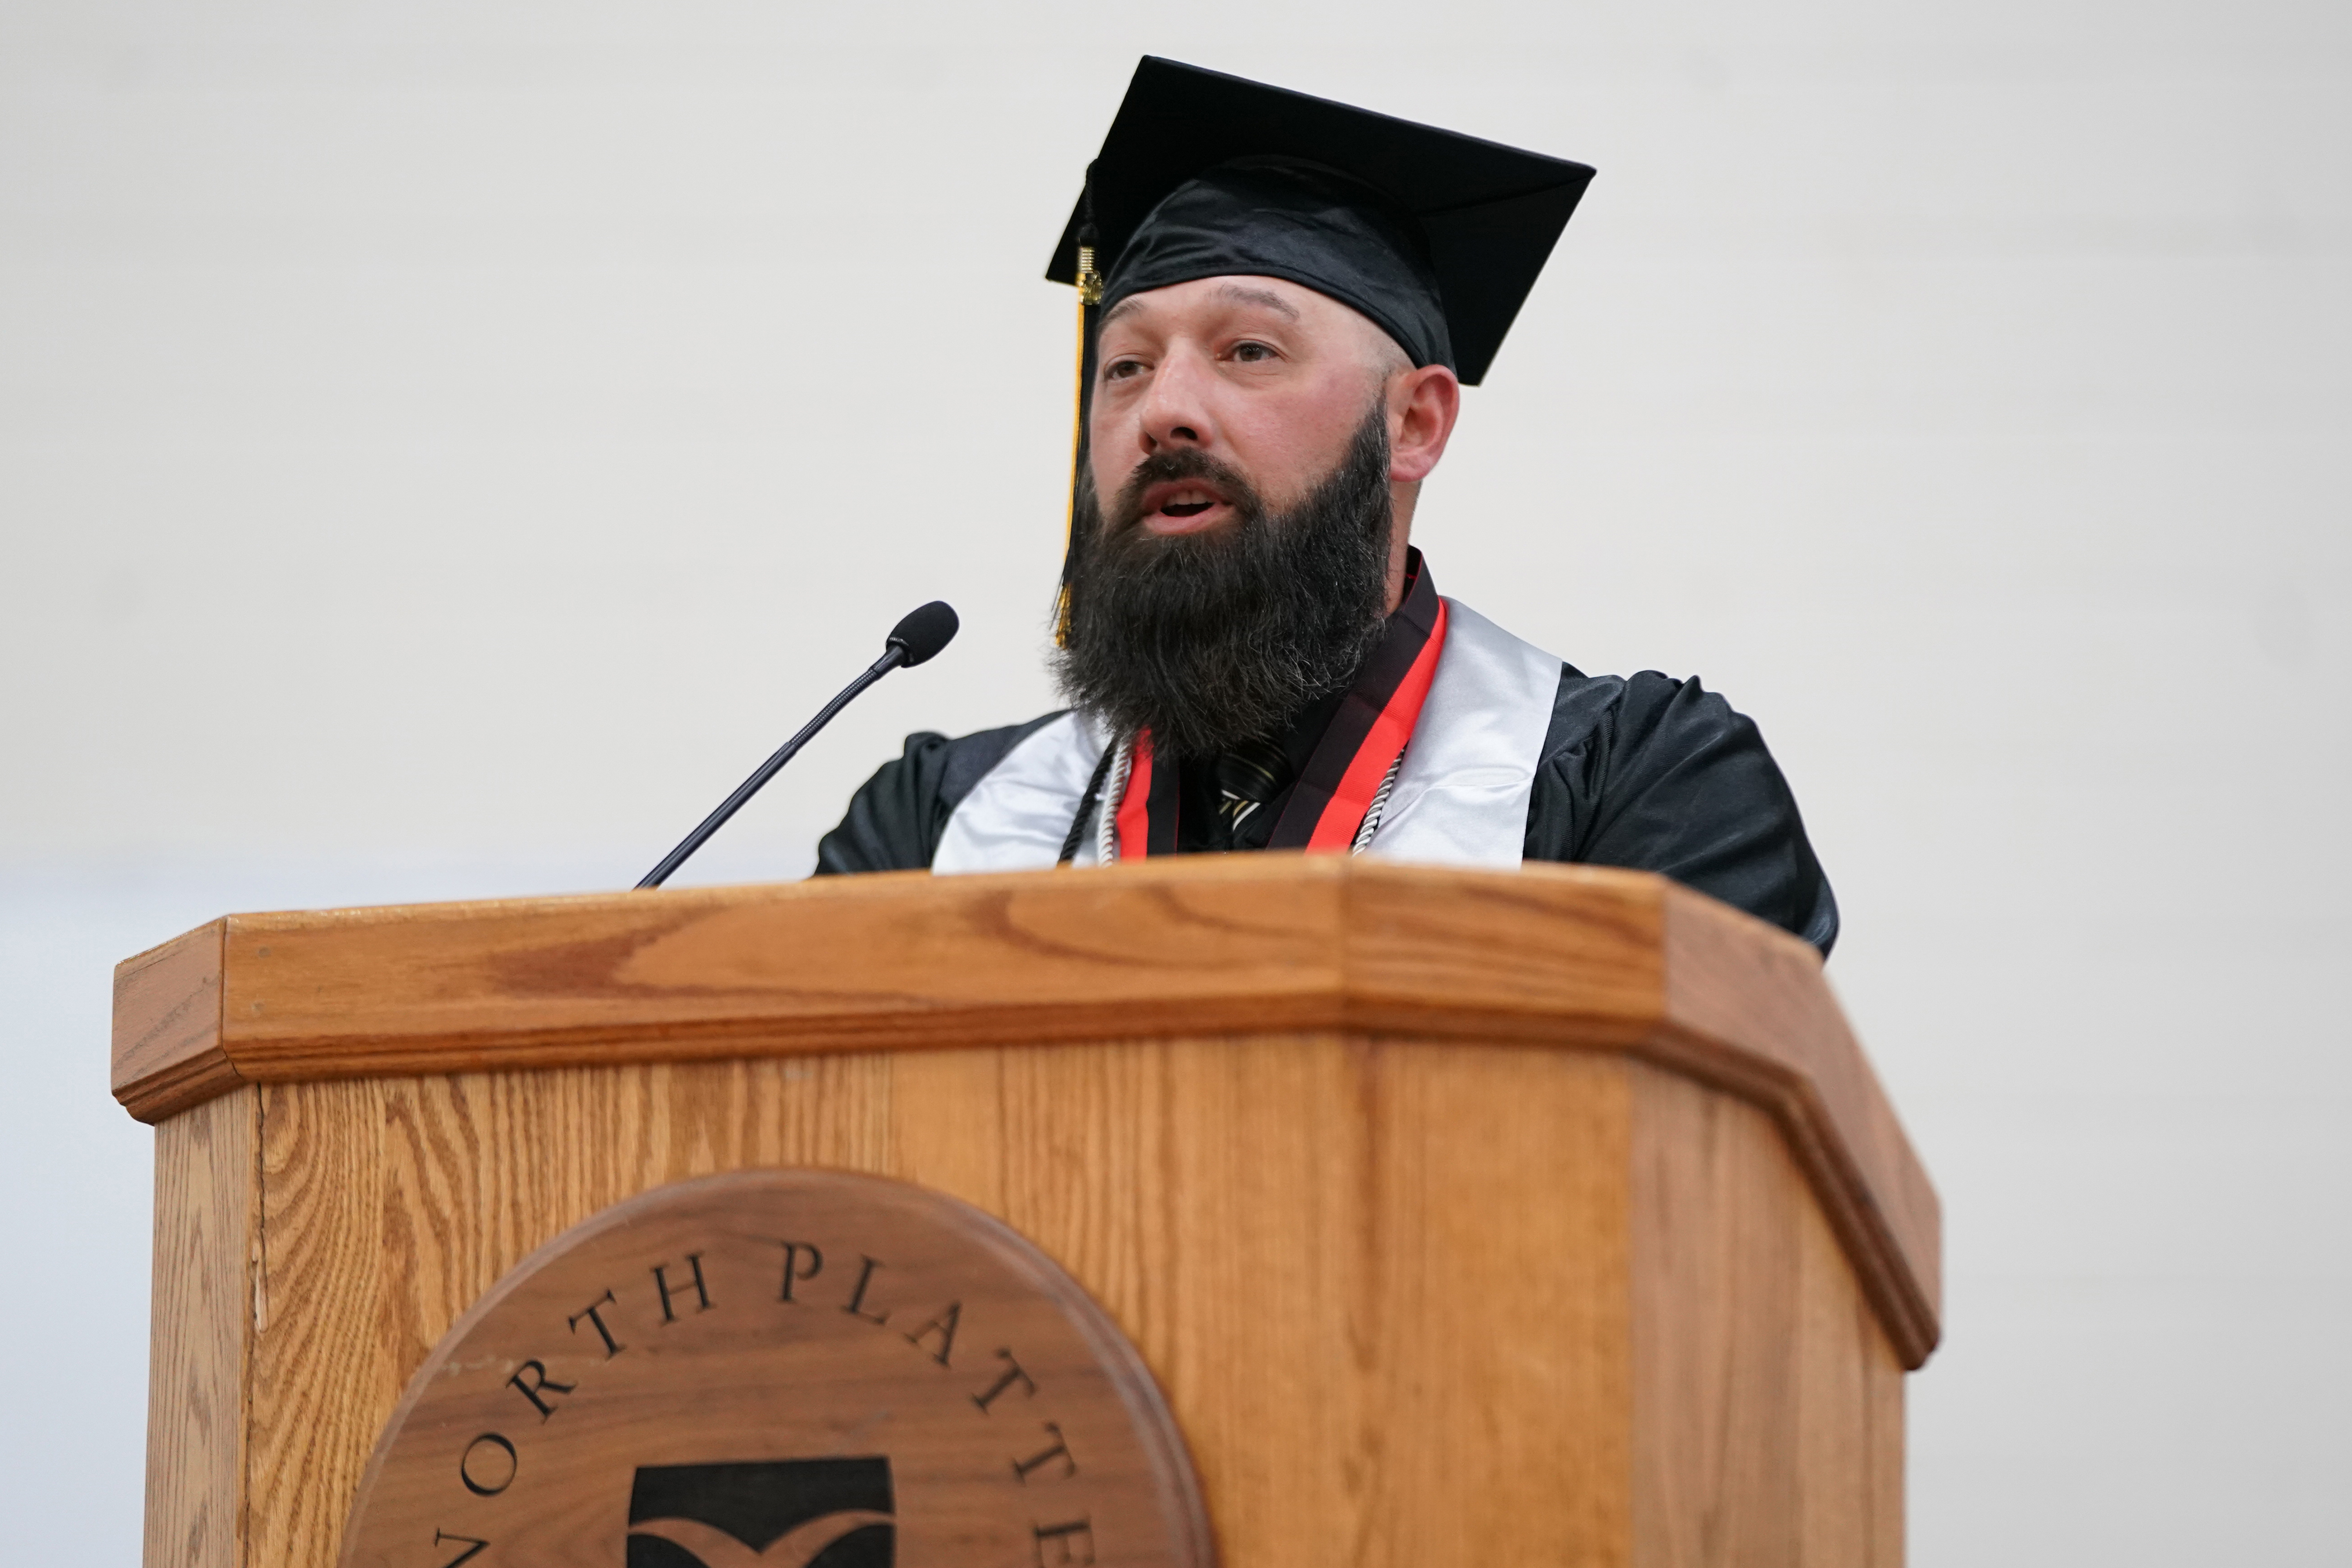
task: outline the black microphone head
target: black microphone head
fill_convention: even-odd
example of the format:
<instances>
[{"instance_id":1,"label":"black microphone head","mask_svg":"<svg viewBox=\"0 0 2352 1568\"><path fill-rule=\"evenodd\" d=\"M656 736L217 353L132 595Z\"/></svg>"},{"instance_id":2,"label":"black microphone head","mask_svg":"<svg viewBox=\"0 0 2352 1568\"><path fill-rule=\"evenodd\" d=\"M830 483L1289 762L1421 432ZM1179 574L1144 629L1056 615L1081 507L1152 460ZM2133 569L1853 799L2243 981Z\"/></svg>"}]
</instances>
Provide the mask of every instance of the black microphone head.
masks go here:
<instances>
[{"instance_id":1,"label":"black microphone head","mask_svg":"<svg viewBox=\"0 0 2352 1568\"><path fill-rule=\"evenodd\" d=\"M909 667L924 663L946 647L959 630L960 621L956 612L943 601L933 601L910 612L898 622L886 640L886 647L897 647L904 651L903 664Z\"/></svg>"}]
</instances>

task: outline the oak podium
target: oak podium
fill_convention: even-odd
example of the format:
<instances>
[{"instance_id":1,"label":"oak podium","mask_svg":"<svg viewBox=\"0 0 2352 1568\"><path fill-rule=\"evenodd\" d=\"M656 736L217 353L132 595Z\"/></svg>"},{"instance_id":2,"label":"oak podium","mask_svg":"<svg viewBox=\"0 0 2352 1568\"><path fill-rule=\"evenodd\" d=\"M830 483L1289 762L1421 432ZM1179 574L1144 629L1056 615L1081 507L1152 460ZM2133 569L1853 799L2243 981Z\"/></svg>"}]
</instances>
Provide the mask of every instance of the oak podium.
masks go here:
<instances>
[{"instance_id":1,"label":"oak podium","mask_svg":"<svg viewBox=\"0 0 2352 1568\"><path fill-rule=\"evenodd\" d=\"M1188 1453L1215 1560L1229 1568L1578 1564L1896 1564L1903 1554L1903 1382L1939 1334L1937 1201L1805 943L1656 877L1580 867L1478 872L1270 854L960 879L906 873L781 885L224 918L121 965L116 976L113 1089L158 1134L146 1558L149 1568L322 1568L338 1561L377 1445L421 1395L411 1381L561 1235L626 1237L595 1217L691 1177L822 1184L851 1172L961 1214L1076 1285L1065 1304L1123 1336ZM997 1346L908 1308L900 1338L970 1379ZM495 1369L540 1410L581 1375L514 1352ZM406 1561L525 1562L457 1525ZM467 1455L471 1495L509 1478L521 1426ZM1049 1538L1038 1524L1038 1563L1118 1559L1116 1536ZM686 1265L673 1257L658 1304L675 1317ZM677 1189L703 1210L724 1209L725 1184ZM532 1433L560 1425L508 1396Z\"/></svg>"}]
</instances>

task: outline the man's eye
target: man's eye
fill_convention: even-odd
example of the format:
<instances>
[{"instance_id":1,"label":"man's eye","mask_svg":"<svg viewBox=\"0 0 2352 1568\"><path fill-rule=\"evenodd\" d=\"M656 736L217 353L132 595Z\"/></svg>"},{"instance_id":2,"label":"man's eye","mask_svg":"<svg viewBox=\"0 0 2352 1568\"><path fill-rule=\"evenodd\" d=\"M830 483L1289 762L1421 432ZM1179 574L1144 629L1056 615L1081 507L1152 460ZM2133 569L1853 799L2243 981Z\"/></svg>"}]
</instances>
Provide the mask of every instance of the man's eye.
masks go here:
<instances>
[{"instance_id":1,"label":"man's eye","mask_svg":"<svg viewBox=\"0 0 2352 1568\"><path fill-rule=\"evenodd\" d=\"M1234 359L1246 363L1276 358L1275 350L1266 344L1253 341L1244 341L1236 344L1232 352Z\"/></svg>"},{"instance_id":2,"label":"man's eye","mask_svg":"<svg viewBox=\"0 0 2352 1568\"><path fill-rule=\"evenodd\" d=\"M1139 362L1133 360L1119 360L1108 365L1103 373L1106 379L1113 381L1125 379L1140 373L1143 367Z\"/></svg>"}]
</instances>

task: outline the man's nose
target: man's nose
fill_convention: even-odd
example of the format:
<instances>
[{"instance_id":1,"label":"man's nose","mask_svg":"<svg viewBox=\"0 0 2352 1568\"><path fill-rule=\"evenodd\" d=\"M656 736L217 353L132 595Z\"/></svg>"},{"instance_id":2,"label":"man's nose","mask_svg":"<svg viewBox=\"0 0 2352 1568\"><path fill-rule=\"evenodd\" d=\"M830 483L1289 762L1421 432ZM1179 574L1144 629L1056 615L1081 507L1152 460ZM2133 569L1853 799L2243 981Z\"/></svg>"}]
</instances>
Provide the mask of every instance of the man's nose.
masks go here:
<instances>
[{"instance_id":1,"label":"man's nose","mask_svg":"<svg viewBox=\"0 0 2352 1568\"><path fill-rule=\"evenodd\" d=\"M1213 445L1213 421L1209 411L1213 377L1210 368L1197 353L1182 349L1167 354L1154 370L1149 390L1139 411L1139 441L1145 455L1179 447L1208 447Z\"/></svg>"}]
</instances>

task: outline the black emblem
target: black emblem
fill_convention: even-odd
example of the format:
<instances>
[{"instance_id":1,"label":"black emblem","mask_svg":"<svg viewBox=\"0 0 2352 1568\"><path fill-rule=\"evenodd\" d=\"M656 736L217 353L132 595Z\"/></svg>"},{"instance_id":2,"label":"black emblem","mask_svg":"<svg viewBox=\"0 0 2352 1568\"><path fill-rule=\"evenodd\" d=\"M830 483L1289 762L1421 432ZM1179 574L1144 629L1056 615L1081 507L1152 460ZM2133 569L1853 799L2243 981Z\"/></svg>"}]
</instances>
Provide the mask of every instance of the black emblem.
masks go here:
<instances>
[{"instance_id":1,"label":"black emblem","mask_svg":"<svg viewBox=\"0 0 2352 1568\"><path fill-rule=\"evenodd\" d=\"M883 1456L654 1467L637 1468L630 1502L627 1568L895 1568L894 1493L888 1461Z\"/></svg>"}]
</instances>

